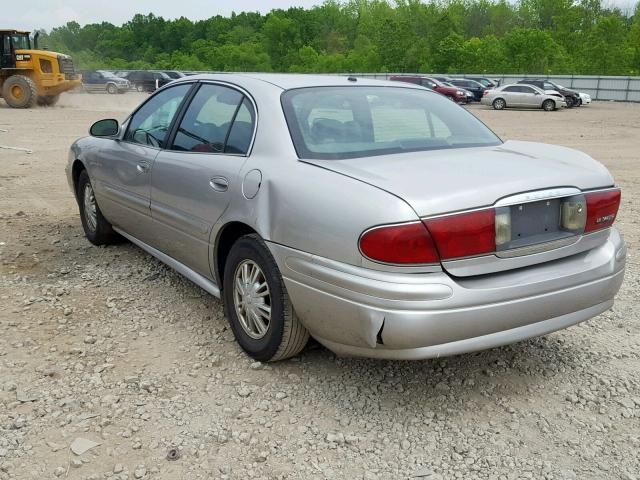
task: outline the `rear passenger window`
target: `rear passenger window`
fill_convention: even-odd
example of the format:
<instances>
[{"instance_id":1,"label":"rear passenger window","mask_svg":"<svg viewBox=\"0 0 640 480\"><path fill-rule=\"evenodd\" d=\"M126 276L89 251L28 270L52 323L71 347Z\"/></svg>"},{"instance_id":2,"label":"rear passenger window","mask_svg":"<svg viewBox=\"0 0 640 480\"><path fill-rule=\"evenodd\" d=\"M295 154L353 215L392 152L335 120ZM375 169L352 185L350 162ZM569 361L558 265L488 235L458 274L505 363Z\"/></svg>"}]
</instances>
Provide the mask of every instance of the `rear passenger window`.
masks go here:
<instances>
[{"instance_id":1,"label":"rear passenger window","mask_svg":"<svg viewBox=\"0 0 640 480\"><path fill-rule=\"evenodd\" d=\"M240 154L246 154L250 146L253 134L255 120L252 106L250 102L245 98L239 108L231 128L226 142L225 153Z\"/></svg>"},{"instance_id":2,"label":"rear passenger window","mask_svg":"<svg viewBox=\"0 0 640 480\"><path fill-rule=\"evenodd\" d=\"M218 85L205 84L201 86L198 92L194 97L178 129L172 148L173 150L208 153L246 153L250 143L254 125L253 112L250 104L241 93L233 89ZM238 123L234 125L234 118Z\"/></svg>"}]
</instances>

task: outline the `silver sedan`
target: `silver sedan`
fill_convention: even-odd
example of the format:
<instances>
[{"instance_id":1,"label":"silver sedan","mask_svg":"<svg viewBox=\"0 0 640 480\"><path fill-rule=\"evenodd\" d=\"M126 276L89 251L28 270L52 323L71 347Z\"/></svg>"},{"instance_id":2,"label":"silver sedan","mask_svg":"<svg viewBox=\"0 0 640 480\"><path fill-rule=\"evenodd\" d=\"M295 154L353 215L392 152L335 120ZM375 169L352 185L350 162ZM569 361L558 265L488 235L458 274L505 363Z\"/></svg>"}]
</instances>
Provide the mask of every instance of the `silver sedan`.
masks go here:
<instances>
[{"instance_id":1,"label":"silver sedan","mask_svg":"<svg viewBox=\"0 0 640 480\"><path fill-rule=\"evenodd\" d=\"M519 108L529 108L542 109L546 111L552 111L567 106L565 98L561 94L556 91L545 91L533 85L519 84L510 84L485 91L481 103L492 107L497 110L501 110L512 107Z\"/></svg>"},{"instance_id":2,"label":"silver sedan","mask_svg":"<svg viewBox=\"0 0 640 480\"><path fill-rule=\"evenodd\" d=\"M436 93L411 84L339 77L246 74L192 76L163 87L136 109L121 125L111 118L93 124L90 137L78 140L71 146L66 176L79 205L81 222L89 242L102 246L126 238L224 301L225 314L240 346L256 360L271 361L294 356L303 349L310 335L337 354L396 359L423 359L489 348L552 332L596 316L610 308L623 279L626 248L614 224L621 196L606 168L586 155L563 147L500 139L470 113Z\"/></svg>"}]
</instances>

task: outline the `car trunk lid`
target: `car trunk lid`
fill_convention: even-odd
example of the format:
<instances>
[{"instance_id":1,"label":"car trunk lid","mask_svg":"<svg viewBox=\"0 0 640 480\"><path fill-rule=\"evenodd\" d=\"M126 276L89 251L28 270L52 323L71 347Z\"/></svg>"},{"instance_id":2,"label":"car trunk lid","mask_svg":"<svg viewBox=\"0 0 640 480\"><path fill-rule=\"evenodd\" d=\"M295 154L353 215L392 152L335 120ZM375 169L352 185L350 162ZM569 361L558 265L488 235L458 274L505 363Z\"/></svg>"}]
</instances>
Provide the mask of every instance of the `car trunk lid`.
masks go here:
<instances>
[{"instance_id":1,"label":"car trunk lid","mask_svg":"<svg viewBox=\"0 0 640 480\"><path fill-rule=\"evenodd\" d=\"M466 276L497 272L560 258L595 246L606 240L601 234L598 241L581 242L579 233L562 231L557 227L562 199L578 195L585 191L611 187L614 180L603 166L586 155L567 148L529 142L509 141L499 146L416 152L342 160L303 160L378 187L403 199L424 219L484 208L494 208L509 212L514 223L515 235L523 235L508 246L511 250L474 258L465 258L442 261L443 268L455 275ZM525 211L518 205L526 205Z\"/></svg>"}]
</instances>

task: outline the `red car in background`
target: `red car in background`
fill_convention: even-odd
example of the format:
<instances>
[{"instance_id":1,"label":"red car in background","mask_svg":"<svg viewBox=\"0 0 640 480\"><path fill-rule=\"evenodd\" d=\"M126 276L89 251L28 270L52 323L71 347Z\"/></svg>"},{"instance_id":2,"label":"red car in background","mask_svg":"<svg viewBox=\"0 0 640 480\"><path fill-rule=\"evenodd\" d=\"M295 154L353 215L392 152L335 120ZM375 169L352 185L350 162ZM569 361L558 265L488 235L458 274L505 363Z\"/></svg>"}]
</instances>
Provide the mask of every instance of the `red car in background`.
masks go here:
<instances>
[{"instance_id":1,"label":"red car in background","mask_svg":"<svg viewBox=\"0 0 640 480\"><path fill-rule=\"evenodd\" d=\"M388 80L406 82L416 84L434 90L439 93L458 103L467 103L467 98L466 94L463 90L453 87L448 87L438 80L434 78L425 76L391 76Z\"/></svg>"}]
</instances>

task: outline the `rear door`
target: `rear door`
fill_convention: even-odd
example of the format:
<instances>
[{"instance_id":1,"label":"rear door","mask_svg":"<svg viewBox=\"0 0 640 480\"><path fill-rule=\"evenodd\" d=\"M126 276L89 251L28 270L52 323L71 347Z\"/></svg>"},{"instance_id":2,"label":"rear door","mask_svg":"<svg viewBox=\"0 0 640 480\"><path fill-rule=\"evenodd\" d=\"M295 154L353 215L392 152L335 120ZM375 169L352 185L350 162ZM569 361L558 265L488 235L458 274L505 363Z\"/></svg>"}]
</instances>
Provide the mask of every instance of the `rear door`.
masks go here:
<instances>
[{"instance_id":1,"label":"rear door","mask_svg":"<svg viewBox=\"0 0 640 480\"><path fill-rule=\"evenodd\" d=\"M507 103L508 106L517 107L522 106L521 102L520 93L520 87L515 85L505 87L502 91L502 95Z\"/></svg>"},{"instance_id":2,"label":"rear door","mask_svg":"<svg viewBox=\"0 0 640 480\"><path fill-rule=\"evenodd\" d=\"M156 242L152 226L150 204L151 180L151 168L160 150L166 147L169 129L175 116L193 84L189 83L168 88L151 97L133 114L128 123L122 139L116 140L106 139L92 168L92 173L95 179L94 187L101 209L111 223L137 238L152 245Z\"/></svg>"},{"instance_id":3,"label":"rear door","mask_svg":"<svg viewBox=\"0 0 640 480\"><path fill-rule=\"evenodd\" d=\"M151 197L151 210L160 250L208 278L213 278L209 264L210 235L214 225L230 203L231 196L241 188L239 174L249 152L255 126L255 109L251 100L242 92L230 86L213 83L203 83L174 129L174 138L169 150L162 151L156 159L153 167Z\"/></svg>"}]
</instances>

